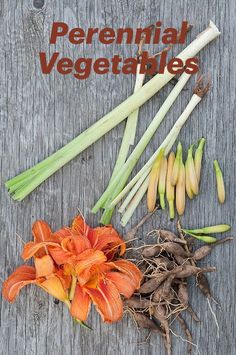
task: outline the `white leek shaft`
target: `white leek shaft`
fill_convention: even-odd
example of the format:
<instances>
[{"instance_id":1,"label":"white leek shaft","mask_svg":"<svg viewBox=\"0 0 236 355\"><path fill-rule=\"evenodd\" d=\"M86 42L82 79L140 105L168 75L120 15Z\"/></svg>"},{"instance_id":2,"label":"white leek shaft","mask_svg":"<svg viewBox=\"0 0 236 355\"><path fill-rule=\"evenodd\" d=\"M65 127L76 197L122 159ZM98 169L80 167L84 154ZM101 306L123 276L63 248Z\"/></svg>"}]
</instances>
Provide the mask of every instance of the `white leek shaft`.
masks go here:
<instances>
[{"instance_id":1,"label":"white leek shaft","mask_svg":"<svg viewBox=\"0 0 236 355\"><path fill-rule=\"evenodd\" d=\"M148 173L144 174L143 175L137 182L130 193L131 194L128 194L126 198L120 207L119 210L120 213L123 213L128 205L131 201L134 196L139 189L145 179L148 175L150 173L146 172Z\"/></svg>"},{"instance_id":2,"label":"white leek shaft","mask_svg":"<svg viewBox=\"0 0 236 355\"><path fill-rule=\"evenodd\" d=\"M126 130L128 131L130 135L129 142L130 145L134 145L135 136L136 132L137 124L138 120L139 108L138 108L130 114L127 120L126 126ZM134 93L136 93L143 85L144 80L145 78L145 74L141 74L140 71L140 63L138 63L137 67L136 76L136 80L134 89Z\"/></svg>"},{"instance_id":3,"label":"white leek shaft","mask_svg":"<svg viewBox=\"0 0 236 355\"><path fill-rule=\"evenodd\" d=\"M111 183L124 164L127 158L129 152L130 146L134 144L138 119L139 112L139 108L138 108L134 111L128 116L121 144L117 159L113 171L112 175L110 179L109 184L111 184ZM135 93L143 86L143 82L145 77L145 74L140 74L140 65L138 62L137 68L136 79L135 83L134 92Z\"/></svg>"},{"instance_id":4,"label":"white leek shaft","mask_svg":"<svg viewBox=\"0 0 236 355\"><path fill-rule=\"evenodd\" d=\"M148 187L149 183L149 175L144 181L140 188L134 197L123 216L121 220L121 225L124 227L128 222L132 216L135 210L139 204L143 197Z\"/></svg>"}]
</instances>

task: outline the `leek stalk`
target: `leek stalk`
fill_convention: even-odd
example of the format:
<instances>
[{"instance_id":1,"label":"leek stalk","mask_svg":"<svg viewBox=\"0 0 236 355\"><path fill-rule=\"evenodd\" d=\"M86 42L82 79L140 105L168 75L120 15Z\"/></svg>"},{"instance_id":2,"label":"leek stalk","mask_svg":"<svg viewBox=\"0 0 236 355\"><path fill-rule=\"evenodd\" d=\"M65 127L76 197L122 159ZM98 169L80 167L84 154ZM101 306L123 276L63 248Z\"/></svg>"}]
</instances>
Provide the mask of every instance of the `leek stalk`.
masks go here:
<instances>
[{"instance_id":1,"label":"leek stalk","mask_svg":"<svg viewBox=\"0 0 236 355\"><path fill-rule=\"evenodd\" d=\"M188 57L193 57L203 48L210 42L214 39L219 36L220 32L211 20L208 27L208 28L198 35L196 39L180 53L177 57L178 59L179 57L184 63ZM101 207L107 206L111 209L109 201L114 199L117 196L124 186L133 168L129 168L127 172L126 171L125 164L117 176L108 187L101 197L97 202L92 210L95 214ZM165 68L164 74L157 74L162 83L164 80L166 84L171 78L169 74L167 68ZM133 166L136 164L137 158L132 162ZM142 90L140 88L139 92ZM164 86L165 84L161 85Z\"/></svg>"},{"instance_id":2,"label":"leek stalk","mask_svg":"<svg viewBox=\"0 0 236 355\"><path fill-rule=\"evenodd\" d=\"M160 151L161 148L168 147L169 151L165 148L165 155L167 155L172 147L171 146L177 138L179 134L181 129L186 122L192 112L202 99L203 94L207 93L206 88L203 88L199 95L195 93L193 95L182 114L181 115L161 145L149 160L135 177L131 181L127 186L130 185L126 192L130 190L138 180L142 177L143 173L150 172L152 165ZM122 225L124 225L124 221L127 223L147 190L147 187L145 191L145 186L144 182L140 189L137 193L138 197L135 201L132 206L132 209L128 209L124 214L122 220ZM113 206L120 201L120 199L124 196L124 192L122 190L121 192L114 201L113 199L112 206ZM197 93L197 88L193 91ZM185 175L184 171L181 172ZM182 169L183 171L184 167L183 165Z\"/></svg>"}]
</instances>

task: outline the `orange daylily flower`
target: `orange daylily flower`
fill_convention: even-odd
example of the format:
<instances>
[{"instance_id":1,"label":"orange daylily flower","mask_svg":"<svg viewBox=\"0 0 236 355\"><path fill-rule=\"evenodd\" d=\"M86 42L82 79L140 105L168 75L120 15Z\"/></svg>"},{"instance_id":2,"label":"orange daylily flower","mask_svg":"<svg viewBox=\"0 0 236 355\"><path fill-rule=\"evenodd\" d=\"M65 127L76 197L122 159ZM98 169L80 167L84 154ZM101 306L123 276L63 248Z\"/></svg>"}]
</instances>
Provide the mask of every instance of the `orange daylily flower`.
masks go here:
<instances>
[{"instance_id":1,"label":"orange daylily flower","mask_svg":"<svg viewBox=\"0 0 236 355\"><path fill-rule=\"evenodd\" d=\"M4 297L10 302L14 302L21 289L25 286L29 284L35 284L43 289L54 297L64 302L68 299L67 291L65 288L65 284L61 280L62 276L60 276L56 273L43 277L37 277L37 269L33 267L27 265L23 265L18 267L3 284L3 288L2 292Z\"/></svg>"},{"instance_id":2,"label":"orange daylily flower","mask_svg":"<svg viewBox=\"0 0 236 355\"><path fill-rule=\"evenodd\" d=\"M35 240L25 244L22 256L24 260L34 257L35 267L27 266L20 266L4 283L3 294L6 299L13 303L21 288L30 283L37 285L55 297L69 305L71 315L80 321L86 321L92 302L95 306L105 322L112 322L120 320L123 314L123 305L121 295L127 298L131 297L135 290L139 288L142 275L138 268L132 263L123 259L114 260L116 256L122 256L126 249L125 243L112 226L92 228L87 225L82 216L77 216L73 221L71 227L65 227L53 233L46 221L36 221L33 226L32 231Z\"/></svg>"}]
</instances>

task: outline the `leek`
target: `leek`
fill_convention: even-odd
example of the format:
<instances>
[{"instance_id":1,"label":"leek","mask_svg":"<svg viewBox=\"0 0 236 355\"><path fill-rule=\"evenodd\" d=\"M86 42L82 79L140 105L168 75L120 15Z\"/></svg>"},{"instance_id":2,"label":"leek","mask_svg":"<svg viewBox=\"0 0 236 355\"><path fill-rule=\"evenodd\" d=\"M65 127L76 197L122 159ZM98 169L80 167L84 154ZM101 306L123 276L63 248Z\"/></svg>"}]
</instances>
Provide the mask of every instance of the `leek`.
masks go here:
<instances>
[{"instance_id":1,"label":"leek","mask_svg":"<svg viewBox=\"0 0 236 355\"><path fill-rule=\"evenodd\" d=\"M209 88L209 83L204 88L202 80L198 81L193 95L182 114L178 119L173 127L161 145L135 177L132 179L125 189L120 192L116 199L112 201L111 206L115 206L123 197L138 181L144 173L149 173L153 164L159 153L161 148L165 147L165 155L167 155L172 147L179 134L181 129L187 120L194 109L201 101L203 96L205 95ZM123 221L122 226L125 220L127 223L138 204L141 200L147 189L144 188L145 184L143 184L141 188L142 188L142 197L140 191L137 192L139 198L135 200L135 207L134 209L134 203L131 210L125 212ZM182 168L182 176L185 175L184 166Z\"/></svg>"},{"instance_id":2,"label":"leek","mask_svg":"<svg viewBox=\"0 0 236 355\"><path fill-rule=\"evenodd\" d=\"M123 166L117 174L116 178L108 185L108 187L101 197L95 205L92 210L95 214L107 201L109 199L110 195L116 197L115 191L113 190L118 190L117 194L121 191L130 175L133 169L146 147L164 118L167 113L175 101L189 79L191 75L184 73L180 78L178 82L173 89L159 110L144 134L131 154ZM111 205L109 208L115 207Z\"/></svg>"},{"instance_id":3,"label":"leek","mask_svg":"<svg viewBox=\"0 0 236 355\"><path fill-rule=\"evenodd\" d=\"M130 145L133 145L134 143L135 136L137 127L138 116L139 112L139 108L136 109L136 110L131 113L127 119L127 121L121 145L116 163L111 177L110 182L115 177L117 173L126 161L129 151ZM141 74L139 73L140 69L140 64L138 63L137 67L136 80L134 89L134 93L135 93L142 87L145 76L145 74Z\"/></svg>"},{"instance_id":4,"label":"leek","mask_svg":"<svg viewBox=\"0 0 236 355\"><path fill-rule=\"evenodd\" d=\"M139 158L139 157L134 159L134 161L128 161L132 164L132 168L125 164L116 177L108 186L106 190L101 197L94 206L92 210L95 214L101 207L107 207L111 208L109 202L117 196L124 186L134 166ZM177 57L178 59L179 57L184 63L188 57L193 57L203 48L210 42L214 39L219 36L220 33L215 25L210 21L208 28L198 35L196 39L180 53ZM171 78L166 67L163 75L157 74L154 78L158 76L161 81L167 81L161 86L164 86ZM170 75L173 77L175 75ZM140 88L139 92L142 90ZM142 151L145 149L143 147ZM128 171L126 168L128 167Z\"/></svg>"},{"instance_id":5,"label":"leek","mask_svg":"<svg viewBox=\"0 0 236 355\"><path fill-rule=\"evenodd\" d=\"M120 207L118 211L121 213L123 213L124 212L126 208L129 204L134 196L135 196L136 192L137 192L144 181L149 174L148 170L147 173L143 175L137 183L132 190L129 195L128 194L124 201Z\"/></svg>"},{"instance_id":6,"label":"leek","mask_svg":"<svg viewBox=\"0 0 236 355\"><path fill-rule=\"evenodd\" d=\"M130 114L127 120L123 137L119 152L113 171L109 184L111 183L117 174L124 164L127 158L129 152L130 146L134 144L138 120L139 108L138 108ZM138 91L142 86L145 78L145 74L140 74L140 64L138 63L137 67L135 87L134 88L134 93ZM114 209L108 209L104 211L104 212L101 218L100 222L104 224L111 219Z\"/></svg>"},{"instance_id":7,"label":"leek","mask_svg":"<svg viewBox=\"0 0 236 355\"><path fill-rule=\"evenodd\" d=\"M165 139L157 150L143 167L120 193L111 203L110 207L114 207L130 190L141 177L145 173L149 173L154 162L161 148L165 146L165 154L166 156L174 144L179 134L181 129L189 117L191 113L197 105L202 99L196 94L194 94L183 112L174 125Z\"/></svg>"},{"instance_id":8,"label":"leek","mask_svg":"<svg viewBox=\"0 0 236 355\"><path fill-rule=\"evenodd\" d=\"M134 212L136 208L142 199L144 195L147 190L149 183L149 176L147 176L136 194L128 207L121 220L121 224L123 227L127 224Z\"/></svg>"}]
</instances>

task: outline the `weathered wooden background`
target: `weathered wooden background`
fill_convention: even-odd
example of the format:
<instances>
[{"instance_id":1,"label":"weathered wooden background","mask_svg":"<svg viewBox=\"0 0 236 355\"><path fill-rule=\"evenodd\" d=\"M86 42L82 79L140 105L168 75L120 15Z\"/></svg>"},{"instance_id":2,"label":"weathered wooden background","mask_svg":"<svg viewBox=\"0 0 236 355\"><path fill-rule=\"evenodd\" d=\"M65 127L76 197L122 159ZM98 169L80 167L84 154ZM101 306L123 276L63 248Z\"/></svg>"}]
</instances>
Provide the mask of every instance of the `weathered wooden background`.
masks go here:
<instances>
[{"instance_id":1,"label":"weathered wooden background","mask_svg":"<svg viewBox=\"0 0 236 355\"><path fill-rule=\"evenodd\" d=\"M51 53L56 50L74 59L81 56L96 57L110 57L118 53L126 57L134 55L136 47L127 45L116 46L100 44L73 46L64 38L54 47L49 45L49 35L52 22L56 20L67 22L71 28L78 25L83 28L94 27L140 27L162 19L164 26L179 27L182 20L189 20L194 26L187 42L207 26L209 19L213 20L222 32L221 37L200 53L201 70L212 75L212 87L210 93L198 107L181 133L181 139L185 148L203 136L207 138L206 151L203 164L203 176L200 196L187 205L187 209L182 221L185 226L191 227L221 223L235 223L235 99L236 77L235 26L236 0L159 0L140 0L136 1L120 0L96 0L92 1L72 0L57 1L49 0L0 0L0 103L1 125L0 129L1 165L1 227L0 250L1 279L5 279L22 261L20 257L22 246L15 233L21 235L26 242L31 238L31 224L36 219L46 219L54 229L69 223L79 207L91 225L97 225L98 217L91 214L90 209L105 188L111 173L121 139L124 125L120 125L58 172L21 203L12 202L3 186L5 181L44 158L66 143L118 104L132 92L135 77L109 74L104 76L92 74L86 81L80 81L71 76L62 76L54 72L48 76L42 75L38 59L40 49ZM1 300L1 322L0 353L9 355L74 354L164 354L163 342L155 334L146 340L149 333L137 331L132 321L125 316L122 322L110 326L102 324L96 312L92 311L89 319L93 332L73 326L67 309L61 304L56 305L52 299L39 289L33 286L24 289L14 305L9 305L5 300ZM200 325L196 324L186 315L187 322L192 331L194 341L203 355L235 354L235 251L235 243L217 247L208 260L201 263L217 266L218 272L209 276L215 298L219 301L220 307L213 305L220 327L220 338L217 339L216 327L206 301L192 283L190 290L192 304L202 321ZM194 79L189 83L148 147L137 167L138 170L162 140L191 96ZM138 133L140 137L171 88L171 83L141 109ZM217 202L212 162L214 158L218 158L224 170L227 195L226 203L221 207ZM153 227L164 226L173 229L175 224L168 222L167 212L157 213L138 235L140 240L145 241L145 234ZM173 354L186 354L186 343L179 338L173 338ZM147 209L142 202L127 229L141 218ZM113 222L122 234L117 213ZM173 331L178 335L184 336L175 324Z\"/></svg>"}]
</instances>

